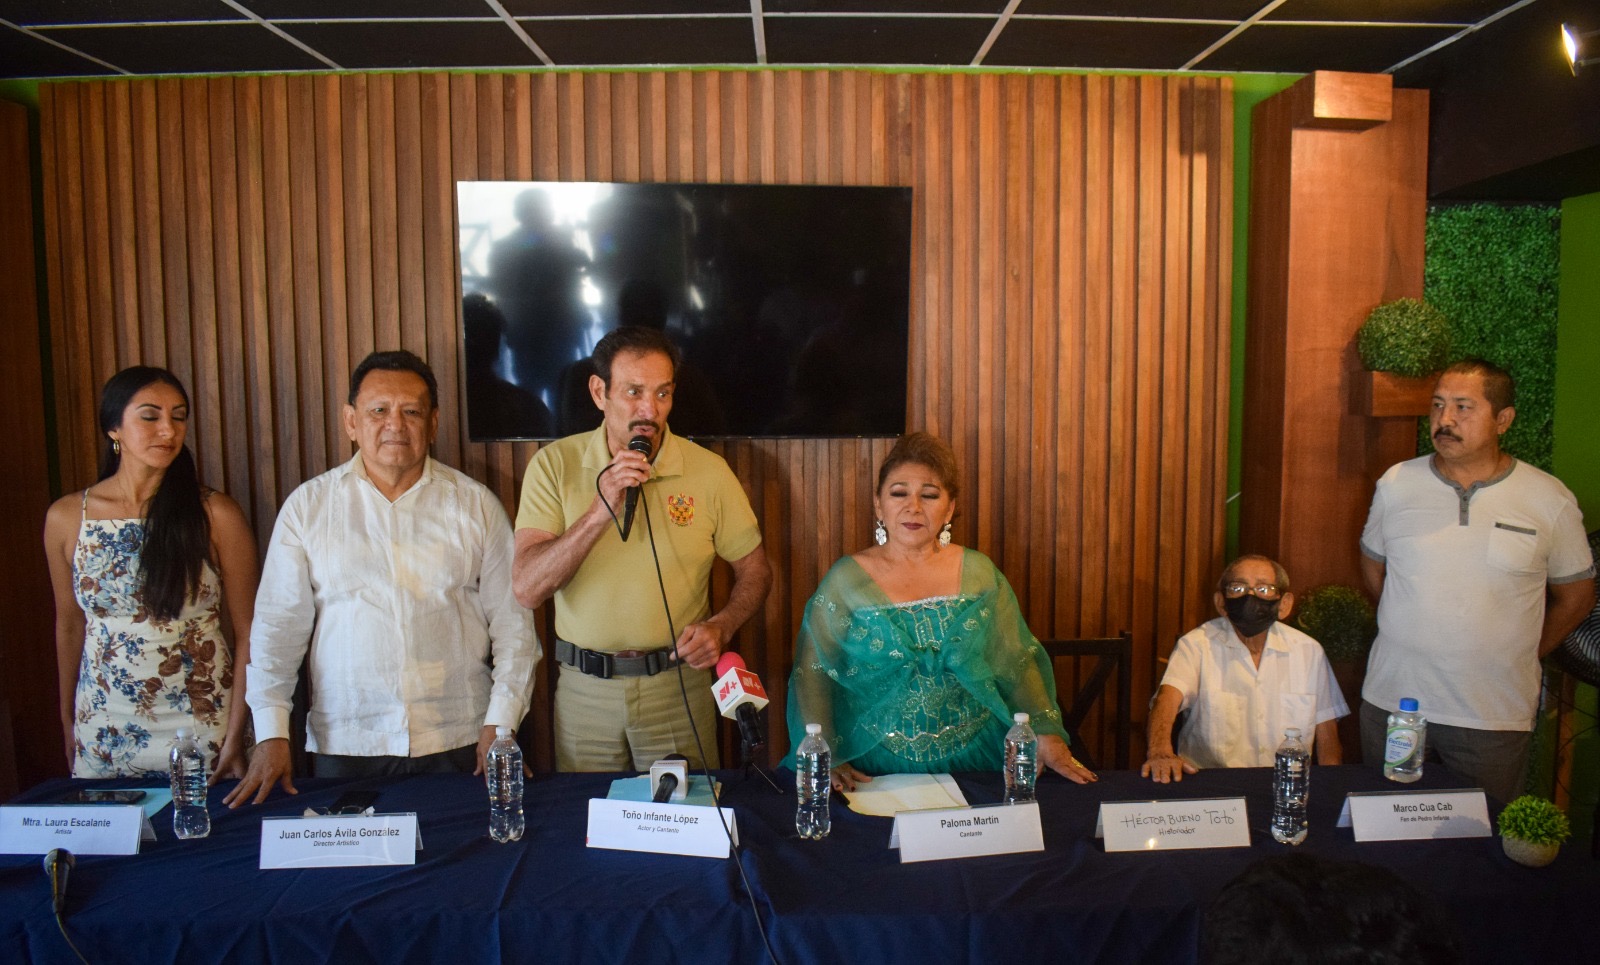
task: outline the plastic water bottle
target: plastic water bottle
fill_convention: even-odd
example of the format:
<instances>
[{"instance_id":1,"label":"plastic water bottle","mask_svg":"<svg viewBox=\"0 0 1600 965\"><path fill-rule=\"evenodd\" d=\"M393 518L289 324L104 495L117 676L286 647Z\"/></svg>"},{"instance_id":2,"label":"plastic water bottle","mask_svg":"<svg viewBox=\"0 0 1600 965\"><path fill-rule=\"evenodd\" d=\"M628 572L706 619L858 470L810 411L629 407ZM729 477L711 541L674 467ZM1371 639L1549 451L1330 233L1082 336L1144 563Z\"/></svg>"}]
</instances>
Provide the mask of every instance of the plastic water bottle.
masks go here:
<instances>
[{"instance_id":1,"label":"plastic water bottle","mask_svg":"<svg viewBox=\"0 0 1600 965\"><path fill-rule=\"evenodd\" d=\"M204 754L188 728L179 728L176 732L169 751L169 774L173 808L173 828L175 836L180 839L206 838L210 831L210 820L207 805L207 783L206 762Z\"/></svg>"},{"instance_id":2,"label":"plastic water bottle","mask_svg":"<svg viewBox=\"0 0 1600 965\"><path fill-rule=\"evenodd\" d=\"M525 818L523 808L524 777L523 772L523 755L509 727L496 727L496 738L486 754L485 767L488 790L490 815L489 833L494 842L503 843L520 840L525 830Z\"/></svg>"},{"instance_id":3,"label":"plastic water bottle","mask_svg":"<svg viewBox=\"0 0 1600 965\"><path fill-rule=\"evenodd\" d=\"M1426 739L1426 719L1420 714L1418 701L1413 698L1402 698L1399 711L1388 716L1383 774L1391 780L1407 783L1416 781L1422 776Z\"/></svg>"},{"instance_id":4,"label":"plastic water bottle","mask_svg":"<svg viewBox=\"0 0 1600 965\"><path fill-rule=\"evenodd\" d=\"M796 751L796 779L797 805L795 821L797 832L802 839L817 840L827 837L831 829L831 818L829 808L829 795L831 787L831 750L822 735L820 724L807 723L806 736Z\"/></svg>"},{"instance_id":5,"label":"plastic water bottle","mask_svg":"<svg viewBox=\"0 0 1600 965\"><path fill-rule=\"evenodd\" d=\"M1005 784L1005 804L1027 803L1035 801L1035 788L1037 776L1037 738L1029 723L1029 714L1017 711L1013 716L1014 724L1005 736L1003 773Z\"/></svg>"},{"instance_id":6,"label":"plastic water bottle","mask_svg":"<svg viewBox=\"0 0 1600 965\"><path fill-rule=\"evenodd\" d=\"M1309 784L1310 780L1309 755L1301 740L1299 728L1286 728L1282 742L1276 751L1273 789L1274 795L1271 831L1273 838L1280 843L1297 845L1305 839L1308 829Z\"/></svg>"}]
</instances>

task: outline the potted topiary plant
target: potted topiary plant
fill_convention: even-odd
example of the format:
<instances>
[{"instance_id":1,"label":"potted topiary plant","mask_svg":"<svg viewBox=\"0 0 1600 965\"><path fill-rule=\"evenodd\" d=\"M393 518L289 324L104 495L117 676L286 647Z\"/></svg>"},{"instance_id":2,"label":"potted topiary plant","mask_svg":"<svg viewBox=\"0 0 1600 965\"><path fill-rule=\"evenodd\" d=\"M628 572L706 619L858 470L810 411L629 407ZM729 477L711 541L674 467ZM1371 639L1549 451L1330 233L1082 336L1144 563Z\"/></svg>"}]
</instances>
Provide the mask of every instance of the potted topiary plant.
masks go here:
<instances>
[{"instance_id":1,"label":"potted topiary plant","mask_svg":"<svg viewBox=\"0 0 1600 965\"><path fill-rule=\"evenodd\" d=\"M1375 614L1372 606L1361 592L1350 586L1339 584L1328 584L1315 588L1300 596L1295 621L1298 627L1318 641L1331 662L1364 662L1377 633Z\"/></svg>"},{"instance_id":2,"label":"potted topiary plant","mask_svg":"<svg viewBox=\"0 0 1600 965\"><path fill-rule=\"evenodd\" d=\"M1567 815L1549 800L1533 795L1523 795L1507 805L1497 818L1503 849L1512 860L1530 867L1542 867L1554 861L1561 844L1570 836L1571 830Z\"/></svg>"},{"instance_id":3,"label":"potted topiary plant","mask_svg":"<svg viewBox=\"0 0 1600 965\"><path fill-rule=\"evenodd\" d=\"M1340 584L1325 584L1298 595L1292 622L1321 644L1333 670L1336 681L1349 706L1358 706L1369 652L1377 634L1375 613L1367 598L1355 588ZM1339 721L1340 738L1347 750L1360 747L1358 715L1351 714Z\"/></svg>"},{"instance_id":4,"label":"potted topiary plant","mask_svg":"<svg viewBox=\"0 0 1600 965\"><path fill-rule=\"evenodd\" d=\"M1401 298L1375 307L1357 332L1356 347L1364 367L1369 373L1365 404L1367 414L1377 416L1413 416L1426 414L1430 403L1435 374L1447 364L1451 345L1451 327L1447 318L1433 306L1417 299Z\"/></svg>"}]
</instances>

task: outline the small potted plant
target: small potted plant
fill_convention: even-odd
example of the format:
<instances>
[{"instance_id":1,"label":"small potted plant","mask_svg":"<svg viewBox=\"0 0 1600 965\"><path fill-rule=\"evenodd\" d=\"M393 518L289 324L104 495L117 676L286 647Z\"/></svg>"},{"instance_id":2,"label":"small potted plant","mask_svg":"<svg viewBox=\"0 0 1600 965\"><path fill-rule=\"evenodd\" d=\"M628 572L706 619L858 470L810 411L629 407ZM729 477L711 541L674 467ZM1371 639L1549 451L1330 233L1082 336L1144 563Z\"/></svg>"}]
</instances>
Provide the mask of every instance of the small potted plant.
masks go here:
<instances>
[{"instance_id":1,"label":"small potted plant","mask_svg":"<svg viewBox=\"0 0 1600 965\"><path fill-rule=\"evenodd\" d=\"M1364 368L1370 372L1365 401L1368 414L1378 416L1427 414L1436 374L1448 363L1451 345L1451 327L1447 318L1437 309L1425 302L1409 298L1401 298L1375 307L1357 332L1356 347Z\"/></svg>"},{"instance_id":2,"label":"small potted plant","mask_svg":"<svg viewBox=\"0 0 1600 965\"><path fill-rule=\"evenodd\" d=\"M1524 795L1509 803L1497 818L1504 852L1514 861L1530 867L1542 867L1554 861L1561 844L1570 836L1571 830L1567 815L1549 800L1533 795Z\"/></svg>"},{"instance_id":3,"label":"small potted plant","mask_svg":"<svg viewBox=\"0 0 1600 965\"><path fill-rule=\"evenodd\" d=\"M1339 584L1328 584L1314 588L1300 597L1295 620L1299 628L1319 642L1329 660L1334 663L1363 663L1377 634L1374 609L1361 592L1350 586Z\"/></svg>"},{"instance_id":4,"label":"small potted plant","mask_svg":"<svg viewBox=\"0 0 1600 965\"><path fill-rule=\"evenodd\" d=\"M1332 668L1338 686L1351 707L1359 705L1368 654L1378 632L1373 607L1359 590L1343 584L1325 584L1298 596L1292 623L1321 644ZM1355 714L1339 721L1340 740L1348 748L1360 747L1359 728Z\"/></svg>"}]
</instances>

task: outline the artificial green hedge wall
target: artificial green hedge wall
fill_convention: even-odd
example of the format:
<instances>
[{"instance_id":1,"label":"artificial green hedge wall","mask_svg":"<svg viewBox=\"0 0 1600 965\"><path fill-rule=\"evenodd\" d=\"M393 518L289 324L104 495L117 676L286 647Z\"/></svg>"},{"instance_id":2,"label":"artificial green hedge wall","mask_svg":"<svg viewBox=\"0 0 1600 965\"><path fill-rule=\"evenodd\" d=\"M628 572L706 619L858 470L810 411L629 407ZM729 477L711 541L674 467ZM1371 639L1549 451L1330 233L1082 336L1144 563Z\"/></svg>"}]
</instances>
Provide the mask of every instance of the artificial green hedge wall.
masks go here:
<instances>
[{"instance_id":1,"label":"artificial green hedge wall","mask_svg":"<svg viewBox=\"0 0 1600 965\"><path fill-rule=\"evenodd\" d=\"M1507 368L1517 383L1516 419L1501 443L1514 456L1547 471L1553 470L1553 424L1559 254L1559 208L1536 205L1509 206L1469 204L1432 207L1427 215L1424 298L1451 319L1454 327L1452 358L1481 357ZM1426 423L1423 419L1419 452L1432 452Z\"/></svg>"}]
</instances>

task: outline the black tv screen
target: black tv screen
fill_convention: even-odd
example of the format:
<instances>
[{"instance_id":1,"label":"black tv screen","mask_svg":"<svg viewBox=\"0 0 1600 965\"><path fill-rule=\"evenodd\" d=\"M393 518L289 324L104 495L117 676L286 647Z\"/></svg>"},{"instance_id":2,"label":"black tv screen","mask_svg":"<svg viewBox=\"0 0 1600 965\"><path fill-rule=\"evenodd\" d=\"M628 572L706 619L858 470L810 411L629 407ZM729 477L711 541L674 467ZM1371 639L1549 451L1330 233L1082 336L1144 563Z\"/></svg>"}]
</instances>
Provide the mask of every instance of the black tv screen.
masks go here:
<instances>
[{"instance_id":1,"label":"black tv screen","mask_svg":"<svg viewBox=\"0 0 1600 965\"><path fill-rule=\"evenodd\" d=\"M601 414L589 394L590 353L601 335L623 324L663 328L683 353L669 425L687 436L893 436L905 430L910 268L911 196L910 188L819 186L518 182L457 183L468 430L472 440L555 438L599 426Z\"/></svg>"}]
</instances>

